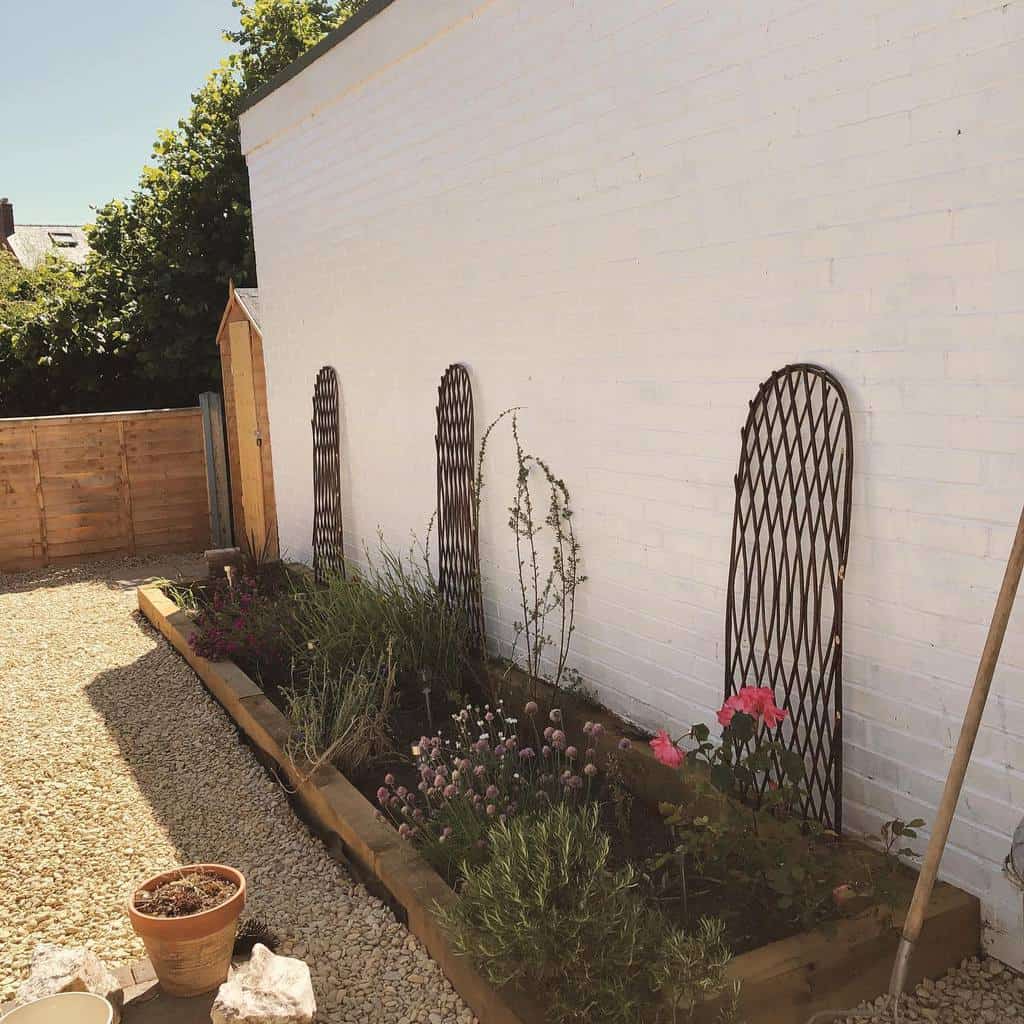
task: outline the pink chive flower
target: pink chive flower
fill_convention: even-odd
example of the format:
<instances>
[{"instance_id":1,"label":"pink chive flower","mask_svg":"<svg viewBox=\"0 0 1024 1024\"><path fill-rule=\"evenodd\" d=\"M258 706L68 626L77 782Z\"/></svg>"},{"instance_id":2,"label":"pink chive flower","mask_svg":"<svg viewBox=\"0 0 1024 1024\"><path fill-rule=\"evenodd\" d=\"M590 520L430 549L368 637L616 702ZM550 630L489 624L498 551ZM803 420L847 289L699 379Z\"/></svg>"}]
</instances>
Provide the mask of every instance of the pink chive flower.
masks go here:
<instances>
[{"instance_id":1,"label":"pink chive flower","mask_svg":"<svg viewBox=\"0 0 1024 1024\"><path fill-rule=\"evenodd\" d=\"M529 701L525 706L524 710L527 715L532 716L536 715L539 709L537 703L533 701Z\"/></svg>"},{"instance_id":2,"label":"pink chive flower","mask_svg":"<svg viewBox=\"0 0 1024 1024\"><path fill-rule=\"evenodd\" d=\"M665 730L660 730L655 738L651 740L649 744L657 761L662 764L673 769L680 767L684 760L684 754L675 744Z\"/></svg>"}]
</instances>

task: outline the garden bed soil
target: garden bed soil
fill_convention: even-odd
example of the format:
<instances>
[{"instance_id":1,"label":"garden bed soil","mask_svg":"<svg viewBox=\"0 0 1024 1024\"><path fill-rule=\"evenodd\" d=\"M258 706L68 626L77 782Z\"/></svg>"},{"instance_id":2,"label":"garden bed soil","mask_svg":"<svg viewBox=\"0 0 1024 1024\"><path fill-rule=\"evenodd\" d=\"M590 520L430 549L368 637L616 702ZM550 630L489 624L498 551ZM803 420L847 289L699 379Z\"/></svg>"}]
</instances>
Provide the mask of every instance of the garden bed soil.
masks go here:
<instances>
[{"instance_id":1,"label":"garden bed soil","mask_svg":"<svg viewBox=\"0 0 1024 1024\"><path fill-rule=\"evenodd\" d=\"M209 871L182 871L179 877L165 880L153 888L137 890L133 897L133 906L138 912L151 916L163 918L176 918L210 911L230 900L238 890L238 885L232 880Z\"/></svg>"},{"instance_id":2,"label":"garden bed soil","mask_svg":"<svg viewBox=\"0 0 1024 1024\"><path fill-rule=\"evenodd\" d=\"M182 653L243 730L280 768L309 814L327 831L339 835L353 861L380 881L404 909L408 923L480 1018L491 1024L531 1024L544 1018L528 994L515 989L493 990L467 962L455 956L434 918L436 907L448 905L457 898L442 878L389 826L380 821L371 797L380 773L369 775L371 800L333 767L317 767L286 755L291 730L282 712L253 680L231 662L211 662L194 654L188 641L194 630L191 620L157 586L139 588L139 608ZM788 1024L820 1009L851 1005L885 990L903 914L876 906L855 916L828 922L825 926L780 939L771 928L750 929L745 948L730 964L728 977L742 982L742 1009L749 1024ZM980 913L977 899L942 883L936 888L912 966L911 981L938 976L980 948ZM658 763L644 742L619 755L621 776L642 809L634 827L649 839L666 832L655 807L661 800L679 801L686 796L681 774ZM609 711L558 695L569 729L578 729L587 718L606 727L598 742L599 754L613 754L623 733L636 739L638 733ZM514 703L527 699L531 683L521 672L499 673ZM857 857L880 855L853 843L843 843ZM552 692L541 683L541 703L551 704ZM717 1007L708 1004L705 1018L712 1021ZM414 740L428 730L415 728Z\"/></svg>"}]
</instances>

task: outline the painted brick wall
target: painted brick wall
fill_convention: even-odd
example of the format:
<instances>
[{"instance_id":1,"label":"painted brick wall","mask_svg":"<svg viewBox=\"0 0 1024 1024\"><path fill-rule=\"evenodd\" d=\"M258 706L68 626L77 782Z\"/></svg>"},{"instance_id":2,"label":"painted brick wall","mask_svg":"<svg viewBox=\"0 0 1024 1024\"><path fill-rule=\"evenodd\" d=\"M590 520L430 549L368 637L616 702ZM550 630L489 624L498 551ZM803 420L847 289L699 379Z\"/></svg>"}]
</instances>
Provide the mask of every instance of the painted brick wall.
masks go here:
<instances>
[{"instance_id":1,"label":"painted brick wall","mask_svg":"<svg viewBox=\"0 0 1024 1024\"><path fill-rule=\"evenodd\" d=\"M480 431L501 409L520 404L523 437L572 487L588 574L573 661L610 706L649 726L707 718L720 700L725 586L738 438L748 399L771 370L790 361L821 362L844 381L855 416L855 513L846 612L846 816L851 825L871 830L891 815L933 817L1024 491L1024 3L981 0L724 0L712 5L683 0L400 0L242 118L251 177L282 544L307 556L311 524L309 405L316 369L331 362L342 382L346 536L356 550L381 527L394 544L425 528L434 501L433 411L439 375L454 360L472 370ZM944 867L945 875L985 897L993 950L1021 964L1020 901L998 872L1024 805L1024 611L1014 617ZM514 483L510 444L503 431L490 450L482 536L489 617L499 630L514 620L513 557L506 510Z\"/></svg>"}]
</instances>

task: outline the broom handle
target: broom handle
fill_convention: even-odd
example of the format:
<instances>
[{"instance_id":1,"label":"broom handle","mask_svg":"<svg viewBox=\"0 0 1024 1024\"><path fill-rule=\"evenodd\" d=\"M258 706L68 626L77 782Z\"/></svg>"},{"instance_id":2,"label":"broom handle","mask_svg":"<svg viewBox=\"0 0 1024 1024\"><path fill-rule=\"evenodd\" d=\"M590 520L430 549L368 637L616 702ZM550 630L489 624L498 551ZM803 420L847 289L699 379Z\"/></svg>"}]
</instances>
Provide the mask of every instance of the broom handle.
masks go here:
<instances>
[{"instance_id":1,"label":"broom handle","mask_svg":"<svg viewBox=\"0 0 1024 1024\"><path fill-rule=\"evenodd\" d=\"M921 932L927 907L935 881L979 728L1024 565L1024 511L1023 509L1007 564L956 749L903 929L889 993L898 996L903 990L910 953Z\"/></svg>"}]
</instances>

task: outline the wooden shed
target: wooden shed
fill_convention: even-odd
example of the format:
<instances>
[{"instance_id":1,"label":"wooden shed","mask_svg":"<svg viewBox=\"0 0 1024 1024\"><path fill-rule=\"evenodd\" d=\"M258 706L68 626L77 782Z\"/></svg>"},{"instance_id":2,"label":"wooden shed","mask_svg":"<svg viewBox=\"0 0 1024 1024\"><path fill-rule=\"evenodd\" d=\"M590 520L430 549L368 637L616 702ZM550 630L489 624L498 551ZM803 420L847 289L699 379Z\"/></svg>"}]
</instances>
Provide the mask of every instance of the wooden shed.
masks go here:
<instances>
[{"instance_id":1,"label":"wooden shed","mask_svg":"<svg viewBox=\"0 0 1024 1024\"><path fill-rule=\"evenodd\" d=\"M217 336L222 369L224 409L235 543L243 547L250 544L258 551L266 545L275 555L279 550L270 432L258 289L237 289L232 286Z\"/></svg>"}]
</instances>

